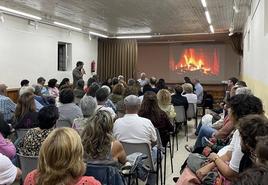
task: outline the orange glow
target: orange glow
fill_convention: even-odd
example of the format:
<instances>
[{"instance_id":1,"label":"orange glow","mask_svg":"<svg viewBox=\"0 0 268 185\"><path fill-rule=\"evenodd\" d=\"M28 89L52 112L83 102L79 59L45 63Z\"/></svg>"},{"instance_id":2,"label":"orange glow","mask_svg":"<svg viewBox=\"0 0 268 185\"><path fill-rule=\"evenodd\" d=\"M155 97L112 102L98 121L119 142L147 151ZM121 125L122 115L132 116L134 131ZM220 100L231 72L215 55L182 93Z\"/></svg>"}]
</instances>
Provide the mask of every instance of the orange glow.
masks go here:
<instances>
[{"instance_id":1,"label":"orange glow","mask_svg":"<svg viewBox=\"0 0 268 185\"><path fill-rule=\"evenodd\" d=\"M189 72L199 72L205 75L218 75L219 73L219 67L218 54L216 49L214 49L213 54L209 53L205 53L208 55L205 55L203 49L198 49L196 52L196 49L192 48L186 48L180 58L178 63L174 62L173 60L172 70L175 71L182 73Z\"/></svg>"}]
</instances>

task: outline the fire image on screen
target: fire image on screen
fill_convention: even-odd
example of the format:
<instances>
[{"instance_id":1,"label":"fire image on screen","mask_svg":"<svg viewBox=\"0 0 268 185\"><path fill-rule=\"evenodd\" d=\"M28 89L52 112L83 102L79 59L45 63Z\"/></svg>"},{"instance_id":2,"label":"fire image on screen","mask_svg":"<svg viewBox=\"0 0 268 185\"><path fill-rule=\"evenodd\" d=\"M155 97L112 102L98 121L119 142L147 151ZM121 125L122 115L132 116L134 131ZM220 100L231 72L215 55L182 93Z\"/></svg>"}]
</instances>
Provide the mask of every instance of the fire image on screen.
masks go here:
<instances>
[{"instance_id":1,"label":"fire image on screen","mask_svg":"<svg viewBox=\"0 0 268 185\"><path fill-rule=\"evenodd\" d=\"M216 48L201 48L198 47L194 48L185 48L179 51L174 48L171 52L170 50L169 59L169 67L171 71L177 74L181 74L185 75L194 76L198 75L199 76L215 76L219 75L220 71L219 58L218 49Z\"/></svg>"}]
</instances>

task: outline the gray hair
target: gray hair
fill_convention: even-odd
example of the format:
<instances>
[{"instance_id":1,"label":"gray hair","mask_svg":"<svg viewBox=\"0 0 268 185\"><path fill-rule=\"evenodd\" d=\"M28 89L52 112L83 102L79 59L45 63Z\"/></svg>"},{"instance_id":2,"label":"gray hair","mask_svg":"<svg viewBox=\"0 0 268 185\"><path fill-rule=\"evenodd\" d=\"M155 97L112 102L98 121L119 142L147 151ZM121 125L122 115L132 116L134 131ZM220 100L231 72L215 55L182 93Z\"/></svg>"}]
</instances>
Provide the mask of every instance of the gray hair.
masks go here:
<instances>
[{"instance_id":1,"label":"gray hair","mask_svg":"<svg viewBox=\"0 0 268 185\"><path fill-rule=\"evenodd\" d=\"M108 90L109 94L111 93L111 90L109 86L105 85L104 85L100 88L104 88Z\"/></svg>"},{"instance_id":2,"label":"gray hair","mask_svg":"<svg viewBox=\"0 0 268 185\"><path fill-rule=\"evenodd\" d=\"M252 91L250 91L252 90L247 87L240 87L236 89L235 93L236 95L240 94L253 95Z\"/></svg>"},{"instance_id":3,"label":"gray hair","mask_svg":"<svg viewBox=\"0 0 268 185\"><path fill-rule=\"evenodd\" d=\"M88 117L92 116L95 112L97 107L97 103L95 99L93 97L85 95L80 101L80 104L79 104L82 111L84 117Z\"/></svg>"}]
</instances>

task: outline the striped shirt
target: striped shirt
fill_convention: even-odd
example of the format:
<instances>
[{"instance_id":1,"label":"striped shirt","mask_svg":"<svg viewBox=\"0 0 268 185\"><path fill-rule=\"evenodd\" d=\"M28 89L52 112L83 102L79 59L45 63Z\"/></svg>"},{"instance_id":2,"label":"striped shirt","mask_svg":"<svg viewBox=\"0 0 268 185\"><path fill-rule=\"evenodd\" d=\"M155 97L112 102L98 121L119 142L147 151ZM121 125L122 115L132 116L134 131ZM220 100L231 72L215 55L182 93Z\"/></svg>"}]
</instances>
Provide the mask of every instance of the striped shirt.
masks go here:
<instances>
[{"instance_id":1,"label":"striped shirt","mask_svg":"<svg viewBox=\"0 0 268 185\"><path fill-rule=\"evenodd\" d=\"M0 95L0 112L3 114L5 122L6 121L10 121L13 117L15 111L16 105L10 98L2 95Z\"/></svg>"}]
</instances>

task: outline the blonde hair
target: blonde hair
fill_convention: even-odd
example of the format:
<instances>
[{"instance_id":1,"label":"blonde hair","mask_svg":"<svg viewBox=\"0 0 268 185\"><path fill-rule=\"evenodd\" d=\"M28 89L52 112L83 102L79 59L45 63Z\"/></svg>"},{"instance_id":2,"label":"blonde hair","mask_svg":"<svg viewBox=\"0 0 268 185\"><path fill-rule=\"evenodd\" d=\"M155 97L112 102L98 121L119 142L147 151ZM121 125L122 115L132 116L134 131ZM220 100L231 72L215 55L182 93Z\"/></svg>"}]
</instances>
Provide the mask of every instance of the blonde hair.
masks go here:
<instances>
[{"instance_id":1,"label":"blonde hair","mask_svg":"<svg viewBox=\"0 0 268 185\"><path fill-rule=\"evenodd\" d=\"M159 106L160 105L170 105L171 103L171 94L168 90L164 89L161 89L157 94L157 98Z\"/></svg>"},{"instance_id":2,"label":"blonde hair","mask_svg":"<svg viewBox=\"0 0 268 185\"><path fill-rule=\"evenodd\" d=\"M182 84L183 91L186 93L192 93L193 92L193 88L192 84L188 83L183 83L185 84Z\"/></svg>"},{"instance_id":3,"label":"blonde hair","mask_svg":"<svg viewBox=\"0 0 268 185\"><path fill-rule=\"evenodd\" d=\"M65 185L70 184L85 173L85 164L83 161L83 148L80 137L76 131L70 128L57 128L50 133L43 143L40 150L38 164L38 176L36 182L37 185L46 185L50 184L57 185Z\"/></svg>"}]
</instances>

